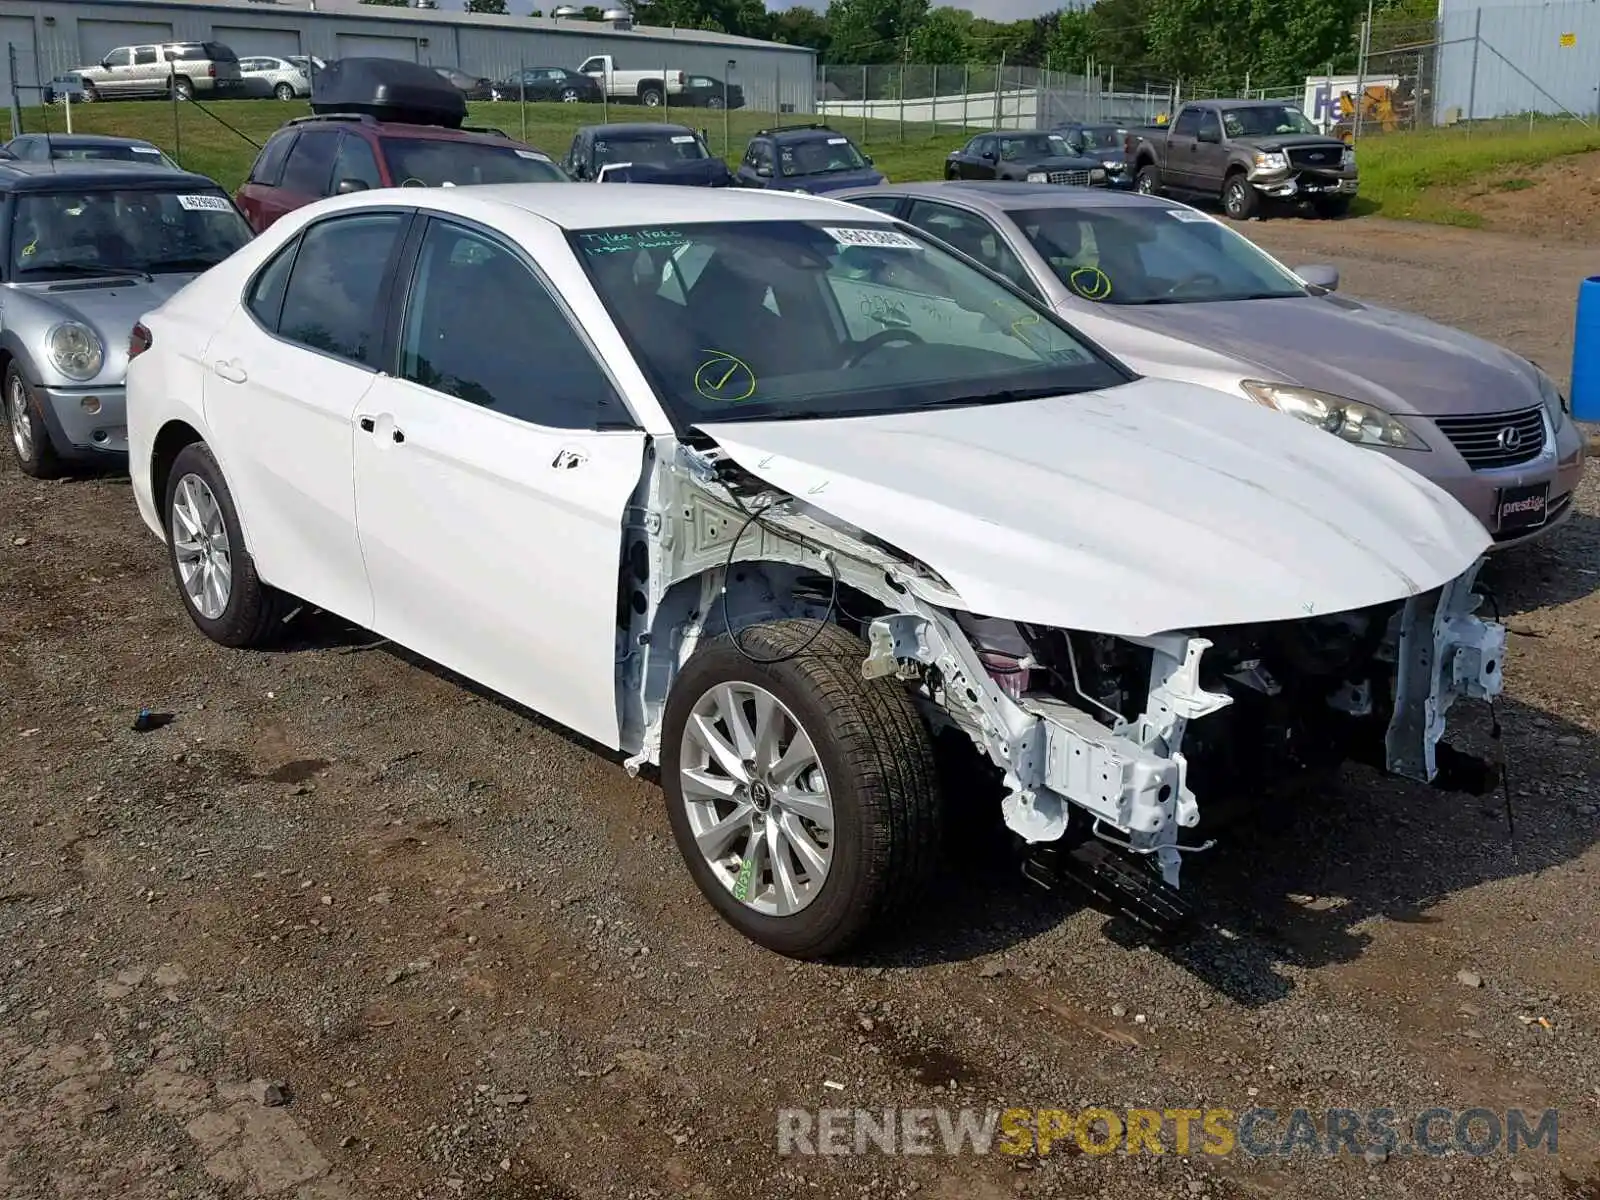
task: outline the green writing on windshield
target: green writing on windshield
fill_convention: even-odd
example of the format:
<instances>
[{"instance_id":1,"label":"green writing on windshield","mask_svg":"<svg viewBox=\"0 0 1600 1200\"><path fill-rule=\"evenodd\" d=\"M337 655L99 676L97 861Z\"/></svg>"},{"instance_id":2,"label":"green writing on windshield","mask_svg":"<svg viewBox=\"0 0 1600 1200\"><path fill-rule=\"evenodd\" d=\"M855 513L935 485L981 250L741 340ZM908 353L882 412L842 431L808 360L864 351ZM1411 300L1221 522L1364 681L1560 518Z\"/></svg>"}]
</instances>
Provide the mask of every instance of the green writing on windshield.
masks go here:
<instances>
[{"instance_id":1,"label":"green writing on windshield","mask_svg":"<svg viewBox=\"0 0 1600 1200\"><path fill-rule=\"evenodd\" d=\"M585 231L579 234L579 242L585 252L591 254L602 254L656 250L671 250L687 244L688 237L676 229L654 227L626 230Z\"/></svg>"}]
</instances>

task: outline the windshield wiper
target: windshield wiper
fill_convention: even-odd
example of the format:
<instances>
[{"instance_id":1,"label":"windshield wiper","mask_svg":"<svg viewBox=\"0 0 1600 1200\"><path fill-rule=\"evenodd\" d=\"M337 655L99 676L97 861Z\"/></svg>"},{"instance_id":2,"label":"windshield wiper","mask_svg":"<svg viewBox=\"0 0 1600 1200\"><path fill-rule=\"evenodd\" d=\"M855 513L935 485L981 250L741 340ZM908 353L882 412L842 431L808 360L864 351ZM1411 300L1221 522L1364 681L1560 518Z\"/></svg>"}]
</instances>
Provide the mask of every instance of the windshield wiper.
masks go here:
<instances>
[{"instance_id":1,"label":"windshield wiper","mask_svg":"<svg viewBox=\"0 0 1600 1200\"><path fill-rule=\"evenodd\" d=\"M35 273L50 272L62 272L75 277L100 278L130 275L141 277L147 281L154 280L149 272L141 268L133 267L114 267L73 263L58 263L24 268L17 270L18 277Z\"/></svg>"},{"instance_id":2,"label":"windshield wiper","mask_svg":"<svg viewBox=\"0 0 1600 1200\"><path fill-rule=\"evenodd\" d=\"M1034 388L1004 389L995 392L955 396L910 406L917 411L947 408L983 406L1032 400L1072 394L1090 389L1065 386L1035 387Z\"/></svg>"},{"instance_id":3,"label":"windshield wiper","mask_svg":"<svg viewBox=\"0 0 1600 1200\"><path fill-rule=\"evenodd\" d=\"M149 271L208 270L222 260L195 256L153 260L146 264Z\"/></svg>"}]
</instances>

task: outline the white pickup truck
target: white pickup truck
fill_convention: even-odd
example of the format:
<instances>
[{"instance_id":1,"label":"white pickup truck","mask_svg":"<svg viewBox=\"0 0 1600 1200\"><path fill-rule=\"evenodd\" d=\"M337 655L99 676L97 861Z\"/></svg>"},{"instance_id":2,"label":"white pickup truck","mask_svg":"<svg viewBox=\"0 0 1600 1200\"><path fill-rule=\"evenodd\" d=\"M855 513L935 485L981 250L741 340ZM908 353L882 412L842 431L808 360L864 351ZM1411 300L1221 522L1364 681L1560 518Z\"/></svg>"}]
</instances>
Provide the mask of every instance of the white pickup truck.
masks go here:
<instances>
[{"instance_id":1,"label":"white pickup truck","mask_svg":"<svg viewBox=\"0 0 1600 1200\"><path fill-rule=\"evenodd\" d=\"M686 76L684 70L659 68L640 70L618 70L611 55L596 55L585 60L578 69L579 73L595 79L604 89L609 99L616 101L635 101L648 107L658 107L664 104L668 96L680 93L685 86Z\"/></svg>"}]
</instances>

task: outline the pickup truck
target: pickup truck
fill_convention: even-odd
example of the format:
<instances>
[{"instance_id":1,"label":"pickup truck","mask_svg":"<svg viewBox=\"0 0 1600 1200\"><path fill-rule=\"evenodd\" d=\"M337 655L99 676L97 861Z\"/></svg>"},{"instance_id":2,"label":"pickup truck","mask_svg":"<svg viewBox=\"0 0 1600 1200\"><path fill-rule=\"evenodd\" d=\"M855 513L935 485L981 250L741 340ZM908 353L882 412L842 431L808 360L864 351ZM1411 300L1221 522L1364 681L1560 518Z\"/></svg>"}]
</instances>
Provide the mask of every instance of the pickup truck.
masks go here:
<instances>
[{"instance_id":1,"label":"pickup truck","mask_svg":"<svg viewBox=\"0 0 1600 1200\"><path fill-rule=\"evenodd\" d=\"M686 73L680 69L653 68L644 70L618 70L611 55L595 55L585 60L578 69L578 73L588 76L600 84L611 101L633 101L648 107L658 107L666 103L667 97L682 93L686 85Z\"/></svg>"},{"instance_id":2,"label":"pickup truck","mask_svg":"<svg viewBox=\"0 0 1600 1200\"><path fill-rule=\"evenodd\" d=\"M1168 126L1131 131L1128 140L1136 191L1146 194L1170 194L1220 199L1228 217L1243 221L1259 214L1265 203L1309 201L1320 217L1342 217L1358 189L1355 152L1338 139L1324 135L1292 104L1265 101L1215 100L1185 103Z\"/></svg>"}]
</instances>

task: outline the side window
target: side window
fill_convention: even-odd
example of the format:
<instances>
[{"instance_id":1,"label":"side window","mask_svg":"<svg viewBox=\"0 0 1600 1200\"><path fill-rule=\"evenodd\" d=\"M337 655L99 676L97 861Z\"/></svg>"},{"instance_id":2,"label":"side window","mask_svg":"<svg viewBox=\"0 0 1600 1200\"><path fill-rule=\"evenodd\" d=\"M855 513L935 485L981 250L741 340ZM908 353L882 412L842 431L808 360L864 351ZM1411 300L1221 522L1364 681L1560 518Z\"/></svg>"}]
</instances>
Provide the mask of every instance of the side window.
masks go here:
<instances>
[{"instance_id":1,"label":"side window","mask_svg":"<svg viewBox=\"0 0 1600 1200\"><path fill-rule=\"evenodd\" d=\"M773 148L771 143L757 143L755 150L755 161L758 169L764 167L770 172L773 168Z\"/></svg>"},{"instance_id":2,"label":"side window","mask_svg":"<svg viewBox=\"0 0 1600 1200\"><path fill-rule=\"evenodd\" d=\"M390 257L406 218L394 213L364 213L329 219L310 226L301 236L300 247L288 279L278 329L281 338L374 368L384 317L378 296Z\"/></svg>"},{"instance_id":3,"label":"side window","mask_svg":"<svg viewBox=\"0 0 1600 1200\"><path fill-rule=\"evenodd\" d=\"M289 156L281 182L282 187L293 192L320 197L328 193L332 166L338 148L339 130L304 130L295 143Z\"/></svg>"},{"instance_id":4,"label":"side window","mask_svg":"<svg viewBox=\"0 0 1600 1200\"><path fill-rule=\"evenodd\" d=\"M1205 111L1201 117L1198 128L1199 134L1204 135L1208 134L1220 141L1221 135L1221 125L1217 113L1213 111Z\"/></svg>"},{"instance_id":5,"label":"side window","mask_svg":"<svg viewBox=\"0 0 1600 1200\"><path fill-rule=\"evenodd\" d=\"M900 198L896 196L870 196L851 198L850 203L876 211L892 215L900 204Z\"/></svg>"},{"instance_id":6,"label":"side window","mask_svg":"<svg viewBox=\"0 0 1600 1200\"><path fill-rule=\"evenodd\" d=\"M368 141L356 135L347 133L342 136L332 175L333 185L335 189L344 180L358 180L371 190L383 186L376 160Z\"/></svg>"},{"instance_id":7,"label":"side window","mask_svg":"<svg viewBox=\"0 0 1600 1200\"><path fill-rule=\"evenodd\" d=\"M249 174L249 182L269 186L277 186L284 165L297 134L291 130L272 136L258 156Z\"/></svg>"},{"instance_id":8,"label":"side window","mask_svg":"<svg viewBox=\"0 0 1600 1200\"><path fill-rule=\"evenodd\" d=\"M1193 137L1198 130L1201 117L1201 111L1192 107L1181 111L1172 129L1172 134L1182 136Z\"/></svg>"},{"instance_id":9,"label":"side window","mask_svg":"<svg viewBox=\"0 0 1600 1200\"><path fill-rule=\"evenodd\" d=\"M114 49L108 53L104 61L107 66L114 68L130 66L134 57L131 48L122 47Z\"/></svg>"},{"instance_id":10,"label":"side window","mask_svg":"<svg viewBox=\"0 0 1600 1200\"><path fill-rule=\"evenodd\" d=\"M1032 294L1038 293L1022 264L992 225L982 218L944 205L919 200L912 202L906 220L975 259L990 270L1003 276Z\"/></svg>"},{"instance_id":11,"label":"side window","mask_svg":"<svg viewBox=\"0 0 1600 1200\"><path fill-rule=\"evenodd\" d=\"M473 231L435 219L423 240L409 294L401 343L401 377L429 388L542 427L588 429L627 419L625 411L610 382L560 306L526 264L498 242Z\"/></svg>"},{"instance_id":12,"label":"side window","mask_svg":"<svg viewBox=\"0 0 1600 1200\"><path fill-rule=\"evenodd\" d=\"M263 327L274 333L278 331L280 317L289 277L301 239L296 238L283 248L258 272L246 298L246 307Z\"/></svg>"},{"instance_id":13,"label":"side window","mask_svg":"<svg viewBox=\"0 0 1600 1200\"><path fill-rule=\"evenodd\" d=\"M134 52L134 65L151 65L158 62L156 47L137 47Z\"/></svg>"}]
</instances>

